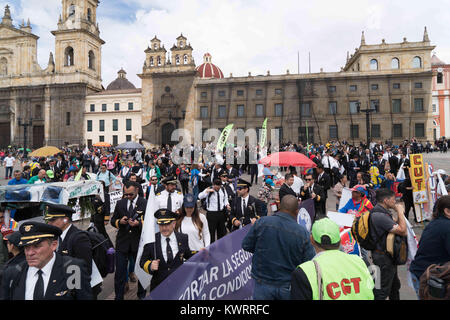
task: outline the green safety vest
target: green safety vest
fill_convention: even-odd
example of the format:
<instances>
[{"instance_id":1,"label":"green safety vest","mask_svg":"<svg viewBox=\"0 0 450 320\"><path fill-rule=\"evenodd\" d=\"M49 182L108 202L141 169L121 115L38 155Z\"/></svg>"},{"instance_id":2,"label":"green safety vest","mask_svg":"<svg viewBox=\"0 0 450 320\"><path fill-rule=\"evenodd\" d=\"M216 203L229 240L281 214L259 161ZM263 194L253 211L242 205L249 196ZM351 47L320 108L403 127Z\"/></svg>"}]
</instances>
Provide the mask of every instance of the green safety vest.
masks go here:
<instances>
[{"instance_id":1,"label":"green safety vest","mask_svg":"<svg viewBox=\"0 0 450 320\"><path fill-rule=\"evenodd\" d=\"M374 300L373 292L374 284L373 278L370 274L366 265L362 259L355 255L347 254L338 250L328 250L323 252L318 256L314 258L320 268L322 276L323 300ZM312 291L313 300L319 300L319 295L318 280L315 265L313 261L309 261L297 266L304 271L309 281Z\"/></svg>"}]
</instances>

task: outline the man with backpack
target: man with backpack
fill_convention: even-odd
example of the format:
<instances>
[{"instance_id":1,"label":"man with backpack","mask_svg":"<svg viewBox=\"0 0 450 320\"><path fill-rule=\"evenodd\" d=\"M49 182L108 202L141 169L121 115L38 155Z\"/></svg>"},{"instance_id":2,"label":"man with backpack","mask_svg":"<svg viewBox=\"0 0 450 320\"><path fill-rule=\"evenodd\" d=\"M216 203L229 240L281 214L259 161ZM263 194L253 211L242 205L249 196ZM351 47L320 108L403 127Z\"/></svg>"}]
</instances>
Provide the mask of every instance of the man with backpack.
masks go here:
<instances>
[{"instance_id":1,"label":"man with backpack","mask_svg":"<svg viewBox=\"0 0 450 320\"><path fill-rule=\"evenodd\" d=\"M64 205L49 204L47 206L44 218L47 223L60 229L62 232L58 240L58 247L56 252L60 254L65 255L84 260L92 278L93 248L88 234L84 231L79 229L72 224L72 214L76 212L71 207ZM100 283L92 287L92 295L95 300L101 291L101 283Z\"/></svg>"},{"instance_id":2,"label":"man with backpack","mask_svg":"<svg viewBox=\"0 0 450 320\"><path fill-rule=\"evenodd\" d=\"M392 257L387 251L387 238L389 233L402 236L407 236L407 228L404 213L404 206L400 203L396 203L395 192L388 189L381 188L376 191L376 196L377 204L370 213L369 226L369 236L374 247L373 249L367 247L364 249L371 249L373 264L379 268L378 276L380 277L379 288L375 287L374 292L375 300L385 300L388 296L390 300L400 300L399 291L401 286L398 274L397 265L395 265ZM395 220L390 210L394 210L399 217Z\"/></svg>"}]
</instances>

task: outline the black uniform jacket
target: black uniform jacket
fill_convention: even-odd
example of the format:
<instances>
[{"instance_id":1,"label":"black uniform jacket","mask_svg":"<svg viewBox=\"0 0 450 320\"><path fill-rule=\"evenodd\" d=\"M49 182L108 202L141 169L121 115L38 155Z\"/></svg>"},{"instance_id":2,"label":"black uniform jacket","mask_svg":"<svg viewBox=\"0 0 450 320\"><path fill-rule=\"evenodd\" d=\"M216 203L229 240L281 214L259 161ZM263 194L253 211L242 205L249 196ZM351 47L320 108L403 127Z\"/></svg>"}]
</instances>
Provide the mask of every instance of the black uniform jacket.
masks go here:
<instances>
[{"instance_id":1,"label":"black uniform jacket","mask_svg":"<svg viewBox=\"0 0 450 320\"><path fill-rule=\"evenodd\" d=\"M168 264L164 259L161 243L161 234L159 231L155 236L155 242L146 244L144 247L140 262L139 262L142 269L153 276L151 281L150 290L153 290L157 286L188 259L193 255L189 247L188 240L188 235L182 233L174 232L178 243L178 252L170 264ZM151 262L158 259L160 260L158 270L156 271L151 271ZM156 242L156 258L155 255L155 244Z\"/></svg>"},{"instance_id":2,"label":"black uniform jacket","mask_svg":"<svg viewBox=\"0 0 450 320\"><path fill-rule=\"evenodd\" d=\"M139 245L139 241L141 234L143 222L143 216L144 218L147 202L143 197L139 197L134 208L132 213L128 212L128 199L122 199L117 202L113 215L111 219L111 225L117 228L118 230L116 238L116 250L124 253L133 252L137 252ZM137 213L137 220L141 222L138 226L132 227L128 224L124 225L120 223L120 219L126 215L130 220Z\"/></svg>"},{"instance_id":3,"label":"black uniform jacket","mask_svg":"<svg viewBox=\"0 0 450 320\"><path fill-rule=\"evenodd\" d=\"M251 219L254 218L259 219L263 214L262 206L263 206L262 201L250 195L249 196L243 213L242 210L242 197L236 197L233 201L231 205L231 213L230 217L232 224L236 219L241 220L241 224L243 224L243 226L247 225L251 223ZM238 229L233 225L233 230Z\"/></svg>"},{"instance_id":4,"label":"black uniform jacket","mask_svg":"<svg viewBox=\"0 0 450 320\"><path fill-rule=\"evenodd\" d=\"M89 274L91 274L92 268L92 246L89 238L86 232L79 229L73 225L71 225L63 241L59 245L57 251L59 254L66 255L76 258L84 260L89 271Z\"/></svg>"}]
</instances>

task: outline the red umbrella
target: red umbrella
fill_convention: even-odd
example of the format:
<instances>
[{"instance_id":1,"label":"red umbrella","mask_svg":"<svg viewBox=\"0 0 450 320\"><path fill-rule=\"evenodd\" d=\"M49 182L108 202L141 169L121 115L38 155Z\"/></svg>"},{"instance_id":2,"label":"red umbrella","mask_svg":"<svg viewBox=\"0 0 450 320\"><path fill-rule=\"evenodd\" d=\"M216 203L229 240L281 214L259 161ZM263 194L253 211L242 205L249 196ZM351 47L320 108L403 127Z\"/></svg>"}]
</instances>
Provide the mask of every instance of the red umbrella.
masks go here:
<instances>
[{"instance_id":1,"label":"red umbrella","mask_svg":"<svg viewBox=\"0 0 450 320\"><path fill-rule=\"evenodd\" d=\"M308 168L312 167L316 167L316 164L306 156L300 153L296 152L277 152L265 157L258 162L261 164L272 166L286 166L303 167Z\"/></svg>"}]
</instances>

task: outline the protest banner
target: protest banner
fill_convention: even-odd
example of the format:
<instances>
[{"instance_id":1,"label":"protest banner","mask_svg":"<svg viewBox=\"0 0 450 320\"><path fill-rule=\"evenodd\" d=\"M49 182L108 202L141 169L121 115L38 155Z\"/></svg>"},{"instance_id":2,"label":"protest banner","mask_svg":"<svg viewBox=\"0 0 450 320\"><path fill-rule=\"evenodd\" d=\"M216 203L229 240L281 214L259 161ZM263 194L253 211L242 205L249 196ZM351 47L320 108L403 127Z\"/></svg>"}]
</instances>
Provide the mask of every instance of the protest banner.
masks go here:
<instances>
[{"instance_id":1,"label":"protest banner","mask_svg":"<svg viewBox=\"0 0 450 320\"><path fill-rule=\"evenodd\" d=\"M301 225L302 225L306 228L308 232L311 232L312 225L314 222L315 213L314 200L312 199L307 199L309 200L302 201L300 205L299 206L299 213L297 217L297 222Z\"/></svg>"},{"instance_id":2,"label":"protest banner","mask_svg":"<svg viewBox=\"0 0 450 320\"><path fill-rule=\"evenodd\" d=\"M351 229L342 227L340 227L341 248L345 253L352 254L360 256L360 251L359 246L356 240L353 236L351 232Z\"/></svg>"},{"instance_id":3,"label":"protest banner","mask_svg":"<svg viewBox=\"0 0 450 320\"><path fill-rule=\"evenodd\" d=\"M355 217L355 215L350 213L344 213L328 211L327 213L327 217L329 218L341 227L350 227L353 225L353 221Z\"/></svg>"},{"instance_id":4,"label":"protest banner","mask_svg":"<svg viewBox=\"0 0 450 320\"><path fill-rule=\"evenodd\" d=\"M339 204L339 209L343 208L352 197L352 191L350 189L345 187L342 191L342 195Z\"/></svg>"},{"instance_id":5,"label":"protest banner","mask_svg":"<svg viewBox=\"0 0 450 320\"><path fill-rule=\"evenodd\" d=\"M234 125L235 124L230 124L226 126L221 133L220 138L219 136L218 142L216 148L216 153L221 152L225 146L227 140L232 129Z\"/></svg>"},{"instance_id":6,"label":"protest banner","mask_svg":"<svg viewBox=\"0 0 450 320\"><path fill-rule=\"evenodd\" d=\"M204 250L202 250L189 259L152 291L147 299L158 300L247 300L252 298L254 283L251 277L251 270L252 254L242 249L242 242L252 225L247 225L241 229L237 230L214 242Z\"/></svg>"},{"instance_id":7,"label":"protest banner","mask_svg":"<svg viewBox=\"0 0 450 320\"><path fill-rule=\"evenodd\" d=\"M410 170L410 174L411 182L413 189L413 195L414 203L419 204L427 202L427 195L425 175L424 168L423 158L422 154L411 154L410 157L410 164L411 162Z\"/></svg>"},{"instance_id":8,"label":"protest banner","mask_svg":"<svg viewBox=\"0 0 450 320\"><path fill-rule=\"evenodd\" d=\"M123 195L123 191L121 190L117 190L119 191L115 191L109 192L110 200L110 213L113 213L115 209L115 207L117 203L121 198L122 200Z\"/></svg>"}]
</instances>

